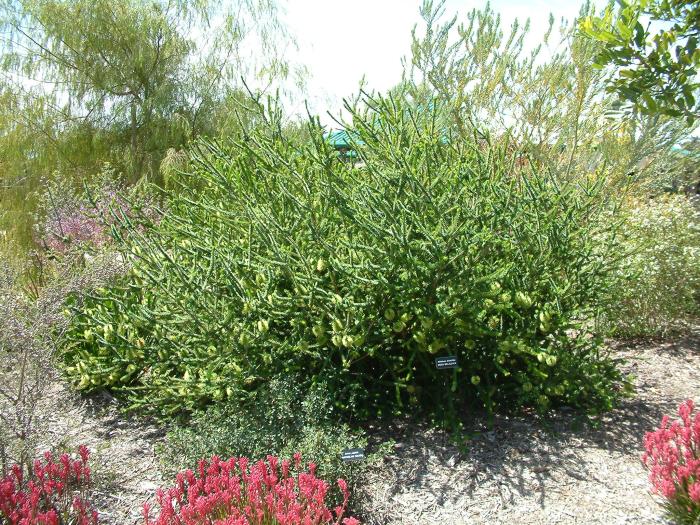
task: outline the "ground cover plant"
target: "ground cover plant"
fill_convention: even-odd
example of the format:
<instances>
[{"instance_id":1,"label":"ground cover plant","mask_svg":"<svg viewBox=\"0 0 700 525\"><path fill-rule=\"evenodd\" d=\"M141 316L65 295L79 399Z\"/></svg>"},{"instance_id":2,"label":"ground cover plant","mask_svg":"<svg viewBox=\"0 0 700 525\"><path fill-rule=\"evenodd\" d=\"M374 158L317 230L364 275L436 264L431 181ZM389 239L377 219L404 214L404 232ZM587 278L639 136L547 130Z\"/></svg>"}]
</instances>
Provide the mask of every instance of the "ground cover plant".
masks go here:
<instances>
[{"instance_id":1,"label":"ground cover plant","mask_svg":"<svg viewBox=\"0 0 700 525\"><path fill-rule=\"evenodd\" d=\"M244 411L231 403L216 403L209 407L195 412L189 420L173 426L168 433L166 442L159 454L164 471L170 473L189 468L194 469L201 458L216 455L220 457L245 456L251 458L264 458L270 454L280 457L290 457L299 452L306 460L316 464L318 475L329 480L344 478L352 488L365 473L376 465L383 452L390 448L388 443L365 458L361 464L341 461L341 454L345 448L367 448L367 440L362 431L341 423L325 386L321 384L308 390L299 378L290 377L283 379L274 379L258 389Z\"/></svg>"},{"instance_id":2,"label":"ground cover plant","mask_svg":"<svg viewBox=\"0 0 700 525\"><path fill-rule=\"evenodd\" d=\"M415 408L449 415L460 402L475 403L490 409L529 406L542 411L557 403L598 409L611 407L621 376L600 350L601 339L590 322L601 308L615 256L612 251L615 222L597 220L611 205L597 182L569 183L529 166L519 170L507 151L478 140L446 139L435 112L417 111L396 98L367 98L363 109L353 109L352 129L361 166L348 165L323 139L321 127L310 121L310 142L300 145L285 140L275 110L262 112L260 129L227 146L202 141L192 154L193 171L179 176L180 191L171 193L168 213L158 225L124 219L132 228L129 253L134 269L125 281L91 295L72 314L72 327L62 356L66 371L80 389L110 388L123 394L133 406L170 415L224 399L239 407L272 378L299 375L308 386L324 381L337 409L348 416L363 418ZM452 371L436 370L433 359L441 355L457 355L461 365Z\"/></svg>"}]
</instances>

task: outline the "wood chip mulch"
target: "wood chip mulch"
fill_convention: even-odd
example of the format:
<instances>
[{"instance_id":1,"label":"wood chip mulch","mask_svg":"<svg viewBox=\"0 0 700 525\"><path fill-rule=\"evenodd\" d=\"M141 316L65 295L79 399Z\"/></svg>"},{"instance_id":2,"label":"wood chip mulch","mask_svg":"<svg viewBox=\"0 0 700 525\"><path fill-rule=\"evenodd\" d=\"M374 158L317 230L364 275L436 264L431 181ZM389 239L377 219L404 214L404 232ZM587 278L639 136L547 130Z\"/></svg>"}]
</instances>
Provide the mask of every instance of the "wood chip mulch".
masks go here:
<instances>
[{"instance_id":1,"label":"wood chip mulch","mask_svg":"<svg viewBox=\"0 0 700 525\"><path fill-rule=\"evenodd\" d=\"M491 429L475 420L472 438L463 449L454 446L444 432L419 425L399 422L381 431L397 443L392 452L369 476L362 491L361 517L366 525L495 524L666 524L658 500L650 494L646 473L640 461L643 433L655 428L664 414L675 415L678 404L689 397L700 403L700 328L674 342L648 342L612 345L615 356L626 359L625 371L635 376L636 395L623 401L620 407L600 418L596 427L582 422L581 414L562 410L545 421L532 417L498 417ZM92 450L97 492L95 502L105 525L140 524L141 503L153 499L156 488L169 484L162 476L155 450L164 441L164 431L155 422L122 414L116 401L105 395L87 398L72 393L63 383L47 384L47 404L40 413L48 432L42 446L74 448L83 442Z\"/></svg>"}]
</instances>

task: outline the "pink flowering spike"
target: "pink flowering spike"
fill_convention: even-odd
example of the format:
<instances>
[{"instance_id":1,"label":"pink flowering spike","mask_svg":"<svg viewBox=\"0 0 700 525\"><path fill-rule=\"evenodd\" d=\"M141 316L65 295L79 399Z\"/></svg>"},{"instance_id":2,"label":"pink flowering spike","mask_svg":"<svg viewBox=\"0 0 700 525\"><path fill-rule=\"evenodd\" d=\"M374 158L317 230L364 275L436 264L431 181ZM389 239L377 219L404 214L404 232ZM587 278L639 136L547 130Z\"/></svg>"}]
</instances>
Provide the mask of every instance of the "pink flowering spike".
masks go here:
<instances>
[{"instance_id":1,"label":"pink flowering spike","mask_svg":"<svg viewBox=\"0 0 700 525\"><path fill-rule=\"evenodd\" d=\"M267 461L273 473L277 471L279 463L279 459L276 456L270 455L267 456Z\"/></svg>"},{"instance_id":2,"label":"pink flowering spike","mask_svg":"<svg viewBox=\"0 0 700 525\"><path fill-rule=\"evenodd\" d=\"M680 405L678 410L680 418L682 419L684 423L688 421L690 415L693 411L694 405L692 400L688 399Z\"/></svg>"},{"instance_id":3,"label":"pink flowering spike","mask_svg":"<svg viewBox=\"0 0 700 525\"><path fill-rule=\"evenodd\" d=\"M88 460L90 455L89 449L84 445L80 445L78 448L78 451L81 458L84 463L87 463Z\"/></svg>"},{"instance_id":4,"label":"pink flowering spike","mask_svg":"<svg viewBox=\"0 0 700 525\"><path fill-rule=\"evenodd\" d=\"M334 523L338 525L345 507L340 505L336 510L337 519L333 522L333 513L328 507L325 501L329 485L324 480L316 478L312 472L301 472L295 477L278 476L280 463L278 458L271 456L264 461L250 462L246 457L222 461L212 458L207 467L198 469L201 475L182 473L176 477L177 486L171 489L158 491L156 500L161 510L153 516L144 514L145 525L257 525L264 523L279 525L317 525ZM282 470L289 469L289 461L281 460ZM184 491L188 494L186 500L180 499Z\"/></svg>"},{"instance_id":5,"label":"pink flowering spike","mask_svg":"<svg viewBox=\"0 0 700 525\"><path fill-rule=\"evenodd\" d=\"M688 495L690 499L694 502L698 504L700 504L700 481L697 481L691 485L688 490Z\"/></svg>"},{"instance_id":6,"label":"pink flowering spike","mask_svg":"<svg viewBox=\"0 0 700 525\"><path fill-rule=\"evenodd\" d=\"M345 504L346 506L349 499L349 491L347 483L343 478L337 480L337 483L343 495Z\"/></svg>"},{"instance_id":7,"label":"pink flowering spike","mask_svg":"<svg viewBox=\"0 0 700 525\"><path fill-rule=\"evenodd\" d=\"M82 475L83 471L83 465L82 461L78 460L75 460L72 465L73 469L73 474L75 477L77 481L79 481Z\"/></svg>"},{"instance_id":8,"label":"pink flowering spike","mask_svg":"<svg viewBox=\"0 0 700 525\"><path fill-rule=\"evenodd\" d=\"M21 486L23 481L23 473L22 468L18 465L14 464L16 465L12 465L11 470L12 475L14 476L17 483L17 484Z\"/></svg>"},{"instance_id":9,"label":"pink flowering spike","mask_svg":"<svg viewBox=\"0 0 700 525\"><path fill-rule=\"evenodd\" d=\"M698 415L694 413L694 403L690 399L680 405L678 412L680 419L669 423L669 419L665 415L658 430L646 434L644 441L645 452L642 459L649 472L649 477L652 487L652 492L662 495L667 501L667 507L678 522L700 515L700 452L700 434L696 430Z\"/></svg>"},{"instance_id":10,"label":"pink flowering spike","mask_svg":"<svg viewBox=\"0 0 700 525\"><path fill-rule=\"evenodd\" d=\"M46 513L45 518L45 523L48 525L59 525L59 520L58 515L55 509L51 509Z\"/></svg>"},{"instance_id":11,"label":"pink flowering spike","mask_svg":"<svg viewBox=\"0 0 700 525\"><path fill-rule=\"evenodd\" d=\"M289 474L290 462L288 459L284 459L281 463L281 470L282 478L285 479L289 477Z\"/></svg>"},{"instance_id":12,"label":"pink flowering spike","mask_svg":"<svg viewBox=\"0 0 700 525\"><path fill-rule=\"evenodd\" d=\"M77 468L66 455L62 455L58 464L50 452L43 454L43 460L37 460L32 471L25 480L20 467L14 465L10 469L10 475L0 479L0 513L11 525L59 525L65 523L73 523L77 525L92 525L96 524L96 515L88 501L80 497L69 498L68 494L85 494L87 489L84 471L88 468L84 462L76 460Z\"/></svg>"},{"instance_id":13,"label":"pink flowering spike","mask_svg":"<svg viewBox=\"0 0 700 525\"><path fill-rule=\"evenodd\" d=\"M353 517L347 517L349 518L344 518L342 522L343 525L361 525L360 521L357 519Z\"/></svg>"},{"instance_id":14,"label":"pink flowering spike","mask_svg":"<svg viewBox=\"0 0 700 525\"><path fill-rule=\"evenodd\" d=\"M198 471L200 478L201 479L205 478L205 473L207 468L207 464L206 460L202 459L200 459L198 463Z\"/></svg>"}]
</instances>

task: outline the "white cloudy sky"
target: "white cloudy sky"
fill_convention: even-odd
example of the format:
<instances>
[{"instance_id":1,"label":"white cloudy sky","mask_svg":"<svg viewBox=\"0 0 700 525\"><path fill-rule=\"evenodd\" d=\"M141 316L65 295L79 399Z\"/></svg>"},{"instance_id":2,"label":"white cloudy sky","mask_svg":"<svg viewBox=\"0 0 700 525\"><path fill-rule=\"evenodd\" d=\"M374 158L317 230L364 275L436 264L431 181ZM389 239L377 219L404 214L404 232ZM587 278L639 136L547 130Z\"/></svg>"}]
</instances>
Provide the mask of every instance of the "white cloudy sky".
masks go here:
<instances>
[{"instance_id":1,"label":"white cloudy sky","mask_svg":"<svg viewBox=\"0 0 700 525\"><path fill-rule=\"evenodd\" d=\"M363 75L369 88L384 90L396 84L401 78L401 59L410 53L411 28L419 21L420 0L351 0L343 2L328 0L287 0L285 19L300 45L297 60L307 65L311 73L305 94L314 111L321 113L339 108L342 98L355 92ZM509 27L515 17L521 20L531 19L532 35L542 34L546 29L550 12L558 21L561 17L572 18L579 12L580 4L579 0L493 0L491 4L494 10L501 13L504 26ZM486 0L447 0L447 13L465 14L472 9L484 7Z\"/></svg>"}]
</instances>

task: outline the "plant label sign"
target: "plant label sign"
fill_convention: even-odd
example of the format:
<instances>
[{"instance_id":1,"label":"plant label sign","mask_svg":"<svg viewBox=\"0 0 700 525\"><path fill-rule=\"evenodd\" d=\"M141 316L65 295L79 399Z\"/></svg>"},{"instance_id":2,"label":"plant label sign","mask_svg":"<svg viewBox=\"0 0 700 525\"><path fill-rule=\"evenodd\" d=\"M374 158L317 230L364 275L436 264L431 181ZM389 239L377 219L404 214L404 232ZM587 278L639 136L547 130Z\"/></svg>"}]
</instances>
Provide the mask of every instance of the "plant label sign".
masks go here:
<instances>
[{"instance_id":1,"label":"plant label sign","mask_svg":"<svg viewBox=\"0 0 700 525\"><path fill-rule=\"evenodd\" d=\"M456 356L444 356L435 358L435 362L436 368L440 370L443 369L452 369L458 367L458 360Z\"/></svg>"},{"instance_id":2,"label":"plant label sign","mask_svg":"<svg viewBox=\"0 0 700 525\"><path fill-rule=\"evenodd\" d=\"M358 448L353 448L351 449L346 449L342 451L341 456L341 460L345 462L350 462L357 461L361 460L365 458L365 454L364 449Z\"/></svg>"}]
</instances>

